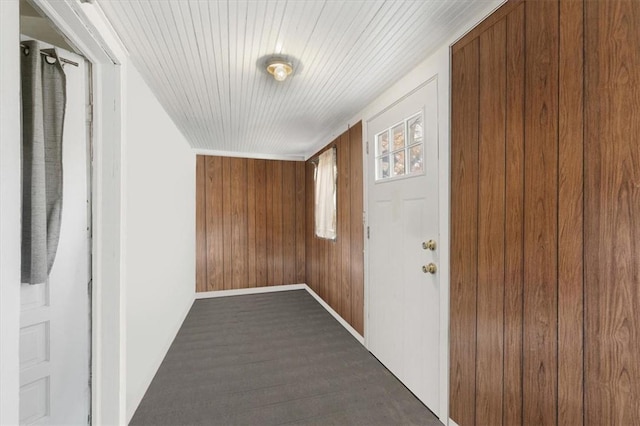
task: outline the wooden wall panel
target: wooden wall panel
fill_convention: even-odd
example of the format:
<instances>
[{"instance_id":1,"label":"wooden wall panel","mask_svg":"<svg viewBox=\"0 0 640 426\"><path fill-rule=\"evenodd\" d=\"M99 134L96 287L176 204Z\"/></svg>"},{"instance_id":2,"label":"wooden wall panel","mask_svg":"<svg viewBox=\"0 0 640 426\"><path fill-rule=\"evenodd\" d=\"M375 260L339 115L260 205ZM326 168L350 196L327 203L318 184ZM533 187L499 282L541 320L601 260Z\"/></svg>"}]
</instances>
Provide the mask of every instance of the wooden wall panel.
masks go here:
<instances>
[{"instance_id":1,"label":"wooden wall panel","mask_svg":"<svg viewBox=\"0 0 640 426\"><path fill-rule=\"evenodd\" d=\"M362 137L362 123L360 122L349 129L350 151L350 192L351 202L350 213L351 217L350 232L350 256L352 309L352 320L351 324L360 334L364 336L364 238L363 215L364 210L363 203L363 160Z\"/></svg>"},{"instance_id":2,"label":"wooden wall panel","mask_svg":"<svg viewBox=\"0 0 640 426\"><path fill-rule=\"evenodd\" d=\"M524 215L524 98L525 67L524 44L524 5L520 4L514 11L507 16L506 77L507 93L506 140L506 176L505 195L506 199L505 230L504 347L504 380L503 425L514 425L522 423L522 345L523 285L524 263L523 241Z\"/></svg>"},{"instance_id":3,"label":"wooden wall panel","mask_svg":"<svg viewBox=\"0 0 640 426\"><path fill-rule=\"evenodd\" d=\"M633 0L599 1L557 0L553 1L510 1L453 47L452 92L452 216L451 346L451 417L459 424L497 424L618 425L637 424L640 417L640 212L640 33L640 2ZM485 88L484 69L491 69L483 45L506 15L506 120L496 104L497 87ZM478 83L470 88L465 73L472 73L465 54L480 42ZM491 291L504 269L504 321L488 314L501 298ZM488 209L500 203L498 183L505 172L505 214L485 218ZM487 357L500 349L499 328L504 327L503 366ZM503 170L498 149L501 120L505 124L506 142ZM485 395L488 386L496 385L502 375L502 400ZM475 128L481 132L479 157L470 165L466 159L474 153ZM466 200L474 199L473 189L479 194L479 214L471 208L462 208ZM477 244L478 271L474 276L475 259L462 257ZM478 181L464 177L478 167ZM483 138L486 129L495 129L496 137ZM488 415L502 407L502 420ZM477 329L464 328L465 321L477 323ZM494 248L504 239L504 253ZM504 235L496 225L504 219ZM485 156L485 143L492 148ZM493 368L492 378L484 373ZM463 282L462 273L471 270ZM502 80L496 72L491 79Z\"/></svg>"},{"instance_id":4,"label":"wooden wall panel","mask_svg":"<svg viewBox=\"0 0 640 426\"><path fill-rule=\"evenodd\" d=\"M635 0L601 2L585 1L585 8L585 212L585 349L586 424L632 425L640 422L640 120L640 2Z\"/></svg>"},{"instance_id":5,"label":"wooden wall panel","mask_svg":"<svg viewBox=\"0 0 640 426\"><path fill-rule=\"evenodd\" d=\"M254 180L255 194L255 208L256 228L255 232L256 236L255 242L256 246L256 286L264 286L268 284L268 266L269 260L267 244L267 183L267 160L255 160Z\"/></svg>"},{"instance_id":6,"label":"wooden wall panel","mask_svg":"<svg viewBox=\"0 0 640 426\"><path fill-rule=\"evenodd\" d=\"M305 209L304 162L260 160L210 156L197 156L198 171L196 183L197 221L197 232L205 237L205 242L197 240L197 277L204 277L205 286L201 285L195 289L200 292L272 285L304 283L305 259L305 243L304 239Z\"/></svg>"},{"instance_id":7,"label":"wooden wall panel","mask_svg":"<svg viewBox=\"0 0 640 426\"><path fill-rule=\"evenodd\" d=\"M479 164L478 191L478 253L477 292L476 389L476 423L496 425L502 422L504 319L505 197L505 133L506 111L506 19L502 19L479 36L480 61L479 72L479 109L485 117L479 122L479 137L478 160Z\"/></svg>"},{"instance_id":8,"label":"wooden wall panel","mask_svg":"<svg viewBox=\"0 0 640 426\"><path fill-rule=\"evenodd\" d=\"M310 239L314 231L314 212L313 208L314 192L314 167L312 163L308 161L305 164L305 219L305 271L306 283L314 292L318 293L317 280L315 276L315 268L316 262L312 261L316 258L316 253L314 239Z\"/></svg>"},{"instance_id":9,"label":"wooden wall panel","mask_svg":"<svg viewBox=\"0 0 640 426\"><path fill-rule=\"evenodd\" d=\"M527 63L525 87L525 194L524 249L525 254L524 277L524 318L523 329L525 345L523 372L523 416L525 424L555 424L557 420L557 362L558 338L557 305L558 301L557 286L558 236L557 232L558 210L557 198L558 180L558 3L553 1L527 1L526 6L525 54Z\"/></svg>"},{"instance_id":10,"label":"wooden wall panel","mask_svg":"<svg viewBox=\"0 0 640 426\"><path fill-rule=\"evenodd\" d=\"M275 168L275 162L271 161L266 161L266 184L265 191L266 195L265 204L266 230L267 267L267 276L266 285L271 287L275 282L275 274L274 274L277 256L274 251L275 231L274 232L275 225L274 212L273 208L274 202L273 203L276 182L274 178Z\"/></svg>"},{"instance_id":11,"label":"wooden wall panel","mask_svg":"<svg viewBox=\"0 0 640 426\"><path fill-rule=\"evenodd\" d=\"M233 269L232 246L232 215L231 192L231 185L232 181L231 174L231 158L222 157L222 176L227 178L221 179L222 187L222 233L223 237L222 242L223 250L222 254L223 260L222 270L223 276L223 290L233 289ZM215 178L220 179L220 177Z\"/></svg>"},{"instance_id":12,"label":"wooden wall panel","mask_svg":"<svg viewBox=\"0 0 640 426\"><path fill-rule=\"evenodd\" d=\"M199 156L196 160L196 291L207 291L206 269L207 267L207 255L206 221L206 212L205 183L206 185L205 170L206 166L204 157Z\"/></svg>"},{"instance_id":13,"label":"wooden wall panel","mask_svg":"<svg viewBox=\"0 0 640 426\"><path fill-rule=\"evenodd\" d=\"M273 231L272 238L271 256L273 260L273 267L271 285L279 285L284 283L284 278L283 274L284 266L284 249L283 226L283 172L283 164L279 161L272 161L272 174L271 174L273 186L272 198L271 202L272 206L272 224L271 226Z\"/></svg>"},{"instance_id":14,"label":"wooden wall panel","mask_svg":"<svg viewBox=\"0 0 640 426\"><path fill-rule=\"evenodd\" d=\"M256 226L256 186L255 182L256 176L256 160L250 159L247 162L247 225L247 287L256 287L257 283L257 269L256 265L257 253Z\"/></svg>"},{"instance_id":15,"label":"wooden wall panel","mask_svg":"<svg viewBox=\"0 0 640 426\"><path fill-rule=\"evenodd\" d=\"M247 179L247 160L236 158L230 159L230 185L231 215L230 219L231 231L231 245L232 283L231 288L235 289L244 288L249 286L248 277L248 264L247 260L248 256L247 242L248 226L248 215L247 206L248 202Z\"/></svg>"},{"instance_id":16,"label":"wooden wall panel","mask_svg":"<svg viewBox=\"0 0 640 426\"><path fill-rule=\"evenodd\" d=\"M287 162L282 164L282 182L292 182L293 186L283 186L282 197L282 216L283 266L283 282L292 283L296 283L296 190L296 163L292 162Z\"/></svg>"},{"instance_id":17,"label":"wooden wall panel","mask_svg":"<svg viewBox=\"0 0 640 426\"><path fill-rule=\"evenodd\" d=\"M222 197L223 183L221 176L223 176L222 157L204 157L206 169L205 174L206 179L205 190L206 192L205 197L200 197L196 199L204 198L206 202L206 208L205 212L206 216L207 259L206 263L207 275L207 286L206 291L224 290L224 262L223 253L224 249L223 214L223 201Z\"/></svg>"},{"instance_id":18,"label":"wooden wall panel","mask_svg":"<svg viewBox=\"0 0 640 426\"><path fill-rule=\"evenodd\" d=\"M305 163L301 162L296 162L295 172L296 192L296 196L295 205L296 209L295 224L296 232L295 236L296 240L296 244L295 248L296 252L296 283L306 283L305 252L306 248L305 239L306 215L306 203L305 199L306 195Z\"/></svg>"},{"instance_id":19,"label":"wooden wall panel","mask_svg":"<svg viewBox=\"0 0 640 426\"><path fill-rule=\"evenodd\" d=\"M583 289L583 164L583 105L584 101L583 92L584 53L583 30L583 2L574 0L560 0L559 55L559 138L558 165L559 171L558 194L558 394L558 425L583 425L583 370L584 366L583 309L584 302Z\"/></svg>"},{"instance_id":20,"label":"wooden wall panel","mask_svg":"<svg viewBox=\"0 0 640 426\"><path fill-rule=\"evenodd\" d=\"M450 417L459 425L475 425L476 351L476 306L477 292L478 175L479 83L479 40L476 38L452 55L451 182L451 257L450 302L451 307L450 324L450 399L449 403Z\"/></svg>"},{"instance_id":21,"label":"wooden wall panel","mask_svg":"<svg viewBox=\"0 0 640 426\"><path fill-rule=\"evenodd\" d=\"M307 284L358 332L364 335L364 240L362 220L363 210L363 186L362 123L357 123L311 158L315 158L324 150L336 147L338 172L337 189L337 219L338 235L336 241L332 241L316 238L314 231L314 167L311 161L307 161L306 172L306 248Z\"/></svg>"},{"instance_id":22,"label":"wooden wall panel","mask_svg":"<svg viewBox=\"0 0 640 426\"><path fill-rule=\"evenodd\" d=\"M339 235L350 235L351 231L351 202L350 198L351 180L350 172L351 171L349 133L344 133L341 137L337 154L341 161L338 162L338 179L341 183L338 187L337 199L338 205L338 215L337 222ZM352 290L350 285L351 279L351 241L345 237L338 240L341 261L339 274L341 293L340 297L341 303L338 312L349 324L352 320Z\"/></svg>"}]
</instances>

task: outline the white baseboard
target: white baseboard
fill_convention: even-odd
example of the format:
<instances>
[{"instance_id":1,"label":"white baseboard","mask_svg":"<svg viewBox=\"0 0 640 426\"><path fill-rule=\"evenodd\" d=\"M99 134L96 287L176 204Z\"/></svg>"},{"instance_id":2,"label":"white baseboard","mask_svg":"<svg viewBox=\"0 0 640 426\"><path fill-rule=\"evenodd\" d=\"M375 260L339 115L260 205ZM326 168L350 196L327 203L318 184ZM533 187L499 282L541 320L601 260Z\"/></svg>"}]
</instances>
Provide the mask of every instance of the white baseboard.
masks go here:
<instances>
[{"instance_id":1,"label":"white baseboard","mask_svg":"<svg viewBox=\"0 0 640 426\"><path fill-rule=\"evenodd\" d=\"M295 290L299 290L308 288L306 284L293 284L289 285L281 285L265 287L259 287L240 289L224 290L196 293L195 298L196 300L201 299L214 298L230 296L255 294L275 292Z\"/></svg>"},{"instance_id":2,"label":"white baseboard","mask_svg":"<svg viewBox=\"0 0 640 426\"><path fill-rule=\"evenodd\" d=\"M320 304L351 334L360 343L364 346L364 337L362 336L348 323L334 310L318 295L307 285L305 283L304 287L316 300Z\"/></svg>"},{"instance_id":3,"label":"white baseboard","mask_svg":"<svg viewBox=\"0 0 640 426\"><path fill-rule=\"evenodd\" d=\"M448 420L448 425L451 426L458 426L457 423L450 418Z\"/></svg>"},{"instance_id":4,"label":"white baseboard","mask_svg":"<svg viewBox=\"0 0 640 426\"><path fill-rule=\"evenodd\" d=\"M306 284L292 284L290 285L281 285L265 287L259 287L242 289L226 290L196 293L195 298L196 300L201 299L214 298L241 295L255 294L296 290L305 290L352 335L360 343L364 345L364 338L319 296Z\"/></svg>"}]
</instances>

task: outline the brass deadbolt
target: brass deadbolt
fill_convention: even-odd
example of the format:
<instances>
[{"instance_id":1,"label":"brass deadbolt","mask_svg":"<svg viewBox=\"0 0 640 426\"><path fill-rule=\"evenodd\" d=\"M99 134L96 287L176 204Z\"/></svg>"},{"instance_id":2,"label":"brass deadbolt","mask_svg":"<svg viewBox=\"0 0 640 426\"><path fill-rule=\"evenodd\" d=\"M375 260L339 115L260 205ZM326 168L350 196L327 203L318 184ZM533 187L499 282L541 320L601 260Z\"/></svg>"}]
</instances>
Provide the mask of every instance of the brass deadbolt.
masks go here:
<instances>
[{"instance_id":1,"label":"brass deadbolt","mask_svg":"<svg viewBox=\"0 0 640 426\"><path fill-rule=\"evenodd\" d=\"M433 251L435 250L437 245L436 244L435 240L430 240L426 242L423 242L422 244L422 248L426 250L428 249L429 250Z\"/></svg>"},{"instance_id":2,"label":"brass deadbolt","mask_svg":"<svg viewBox=\"0 0 640 426\"><path fill-rule=\"evenodd\" d=\"M426 273L435 274L437 270L437 266L433 263L428 263L430 264L424 265L423 264L422 269L423 273Z\"/></svg>"}]
</instances>

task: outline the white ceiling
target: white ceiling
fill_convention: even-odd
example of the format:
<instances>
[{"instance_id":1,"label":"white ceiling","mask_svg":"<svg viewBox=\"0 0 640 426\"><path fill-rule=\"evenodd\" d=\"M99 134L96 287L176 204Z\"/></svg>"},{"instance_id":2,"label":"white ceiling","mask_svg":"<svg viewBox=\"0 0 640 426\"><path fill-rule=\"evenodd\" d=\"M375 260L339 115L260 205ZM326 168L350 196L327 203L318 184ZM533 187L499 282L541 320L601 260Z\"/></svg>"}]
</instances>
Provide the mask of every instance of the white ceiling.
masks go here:
<instances>
[{"instance_id":1,"label":"white ceiling","mask_svg":"<svg viewBox=\"0 0 640 426\"><path fill-rule=\"evenodd\" d=\"M464 23L498 2L494 0L382 1L367 0L325 1L307 0L245 1L166 0L98 0L99 4L119 35L138 69L193 148L256 154L287 155L303 155L328 142L332 134L391 85L437 49ZM263 70L265 57L274 54L288 56L294 65L294 74L283 83L277 82Z\"/></svg>"}]
</instances>

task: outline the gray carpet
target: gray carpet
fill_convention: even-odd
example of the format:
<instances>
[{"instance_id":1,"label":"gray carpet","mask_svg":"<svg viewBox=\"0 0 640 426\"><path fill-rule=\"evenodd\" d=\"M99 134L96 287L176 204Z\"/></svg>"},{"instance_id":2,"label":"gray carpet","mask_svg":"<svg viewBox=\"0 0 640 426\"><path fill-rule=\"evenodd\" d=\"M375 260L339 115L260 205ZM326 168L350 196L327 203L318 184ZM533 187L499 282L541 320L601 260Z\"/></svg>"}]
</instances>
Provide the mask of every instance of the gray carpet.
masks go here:
<instances>
[{"instance_id":1,"label":"gray carpet","mask_svg":"<svg viewBox=\"0 0 640 426\"><path fill-rule=\"evenodd\" d=\"M442 425L435 416L417 399L304 290L200 300L195 302L132 420L131 425L384 425Z\"/></svg>"}]
</instances>

